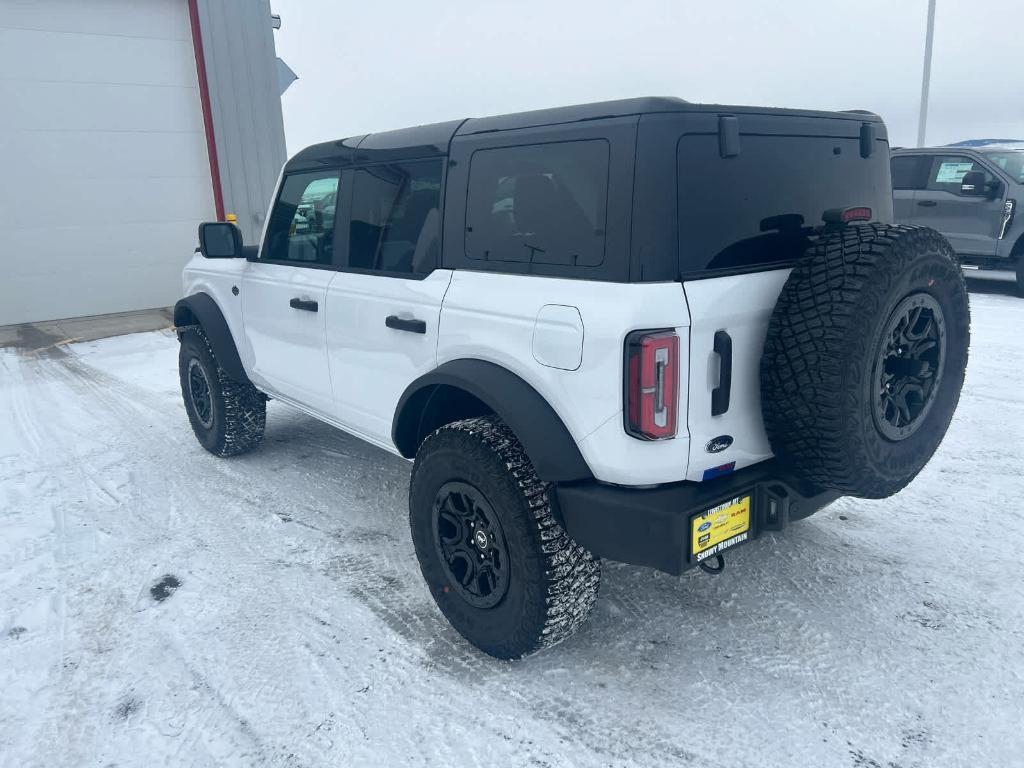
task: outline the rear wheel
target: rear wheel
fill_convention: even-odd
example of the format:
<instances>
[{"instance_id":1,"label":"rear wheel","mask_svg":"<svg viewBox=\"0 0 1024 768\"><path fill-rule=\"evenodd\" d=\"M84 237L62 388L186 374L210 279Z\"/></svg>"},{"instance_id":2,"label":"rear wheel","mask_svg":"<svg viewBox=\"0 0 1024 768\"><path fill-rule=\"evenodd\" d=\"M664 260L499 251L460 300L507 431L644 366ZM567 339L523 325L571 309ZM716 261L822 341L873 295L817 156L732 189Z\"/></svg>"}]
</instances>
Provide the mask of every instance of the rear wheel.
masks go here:
<instances>
[{"instance_id":1,"label":"rear wheel","mask_svg":"<svg viewBox=\"0 0 1024 768\"><path fill-rule=\"evenodd\" d=\"M574 633L587 620L596 599L600 582L600 562L572 540L554 517L548 494L551 487L538 479L530 461L510 429L494 416L464 420L443 426L428 437L418 451L410 486L410 522L413 541L423 576L439 608L455 629L480 650L502 659L520 658L555 644Z\"/></svg>"},{"instance_id":2,"label":"rear wheel","mask_svg":"<svg viewBox=\"0 0 1024 768\"><path fill-rule=\"evenodd\" d=\"M918 474L941 443L958 402L966 368L969 340L969 306L963 276L951 246L932 229L875 224L855 226L821 238L789 276L771 318L762 361L762 405L766 429L776 456L809 482L855 496L878 499L898 492Z\"/></svg>"}]
</instances>

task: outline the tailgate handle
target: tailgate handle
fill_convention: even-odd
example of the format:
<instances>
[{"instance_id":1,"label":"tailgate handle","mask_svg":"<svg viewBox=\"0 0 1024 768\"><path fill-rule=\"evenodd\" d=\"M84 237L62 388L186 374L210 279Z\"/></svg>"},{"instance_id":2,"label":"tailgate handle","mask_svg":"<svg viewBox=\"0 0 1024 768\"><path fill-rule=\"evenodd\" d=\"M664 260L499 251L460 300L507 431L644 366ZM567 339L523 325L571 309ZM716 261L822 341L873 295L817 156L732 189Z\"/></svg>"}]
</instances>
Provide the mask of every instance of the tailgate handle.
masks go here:
<instances>
[{"instance_id":1,"label":"tailgate handle","mask_svg":"<svg viewBox=\"0 0 1024 768\"><path fill-rule=\"evenodd\" d=\"M712 416L722 415L728 411L730 402L732 370L732 340L729 334L723 330L715 331L713 351L720 357L720 366L719 385L712 390L712 405L711 412Z\"/></svg>"},{"instance_id":2,"label":"tailgate handle","mask_svg":"<svg viewBox=\"0 0 1024 768\"><path fill-rule=\"evenodd\" d=\"M935 207L937 204L937 202L933 200L922 200L917 202L917 205L924 207Z\"/></svg>"}]
</instances>

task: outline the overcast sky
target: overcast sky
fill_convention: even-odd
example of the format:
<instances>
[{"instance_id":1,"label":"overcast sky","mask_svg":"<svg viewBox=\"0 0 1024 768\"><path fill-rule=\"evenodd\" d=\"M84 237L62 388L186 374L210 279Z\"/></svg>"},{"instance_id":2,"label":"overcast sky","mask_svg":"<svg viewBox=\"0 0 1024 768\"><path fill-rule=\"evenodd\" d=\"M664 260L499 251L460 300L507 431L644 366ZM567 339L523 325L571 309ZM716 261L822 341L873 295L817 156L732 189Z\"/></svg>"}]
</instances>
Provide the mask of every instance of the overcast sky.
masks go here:
<instances>
[{"instance_id":1,"label":"overcast sky","mask_svg":"<svg viewBox=\"0 0 1024 768\"><path fill-rule=\"evenodd\" d=\"M282 97L289 153L314 142L444 120L643 95L673 95L695 102L835 109L864 108L880 113L888 124L892 146L915 144L927 8L926 0L508 0L270 0L284 24L275 34L278 53L300 77ZM1024 11L1016 0L938 0L927 143L941 144L968 138L1024 138Z\"/></svg>"}]
</instances>

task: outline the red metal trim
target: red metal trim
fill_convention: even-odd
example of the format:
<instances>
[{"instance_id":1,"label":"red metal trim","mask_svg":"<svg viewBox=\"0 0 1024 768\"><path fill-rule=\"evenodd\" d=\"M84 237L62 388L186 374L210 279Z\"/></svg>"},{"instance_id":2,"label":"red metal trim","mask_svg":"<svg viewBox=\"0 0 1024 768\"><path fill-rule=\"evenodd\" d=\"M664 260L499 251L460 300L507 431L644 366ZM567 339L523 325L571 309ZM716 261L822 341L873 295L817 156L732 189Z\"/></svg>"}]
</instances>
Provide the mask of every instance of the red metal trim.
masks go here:
<instances>
[{"instance_id":1,"label":"red metal trim","mask_svg":"<svg viewBox=\"0 0 1024 768\"><path fill-rule=\"evenodd\" d=\"M221 221L225 220L224 204L210 101L208 83L198 10L198 0L188 0L188 5L193 44L203 116L205 133L217 220Z\"/></svg>"}]
</instances>

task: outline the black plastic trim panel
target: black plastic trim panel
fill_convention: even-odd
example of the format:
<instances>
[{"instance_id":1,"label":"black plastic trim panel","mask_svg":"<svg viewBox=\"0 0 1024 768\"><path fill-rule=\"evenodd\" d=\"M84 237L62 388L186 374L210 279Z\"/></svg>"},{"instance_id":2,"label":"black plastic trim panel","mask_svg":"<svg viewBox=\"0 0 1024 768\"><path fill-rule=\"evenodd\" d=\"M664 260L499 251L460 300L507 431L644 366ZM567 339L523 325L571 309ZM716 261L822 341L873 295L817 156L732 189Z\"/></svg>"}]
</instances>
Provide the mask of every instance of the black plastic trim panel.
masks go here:
<instances>
[{"instance_id":1,"label":"black plastic trim panel","mask_svg":"<svg viewBox=\"0 0 1024 768\"><path fill-rule=\"evenodd\" d=\"M413 458L422 438L420 413L427 403L434 389L447 386L466 392L484 404L507 424L522 444L541 480L552 482L562 482L592 479L592 474L571 434L556 412L534 388L520 377L496 364L476 359L461 359L448 362L413 382L404 392L397 406L392 431L394 443L405 458Z\"/></svg>"},{"instance_id":2,"label":"black plastic trim panel","mask_svg":"<svg viewBox=\"0 0 1024 768\"><path fill-rule=\"evenodd\" d=\"M596 481L557 485L555 492L561 521L571 537L598 557L652 568L676 575L698 565L690 555L690 521L693 516L732 498L748 494L752 496L751 541L767 530L782 530L790 522L807 517L838 498L841 494L808 486L790 477L771 460L718 479L702 483L684 482L648 488L634 488L604 484Z\"/></svg>"},{"instance_id":3,"label":"black plastic trim panel","mask_svg":"<svg viewBox=\"0 0 1024 768\"><path fill-rule=\"evenodd\" d=\"M179 328L191 324L187 318L193 317L202 328L212 348L217 363L233 381L245 383L249 381L239 356L233 337L222 312L214 299L206 293L197 293L180 300L175 304L174 315L175 326Z\"/></svg>"}]
</instances>

